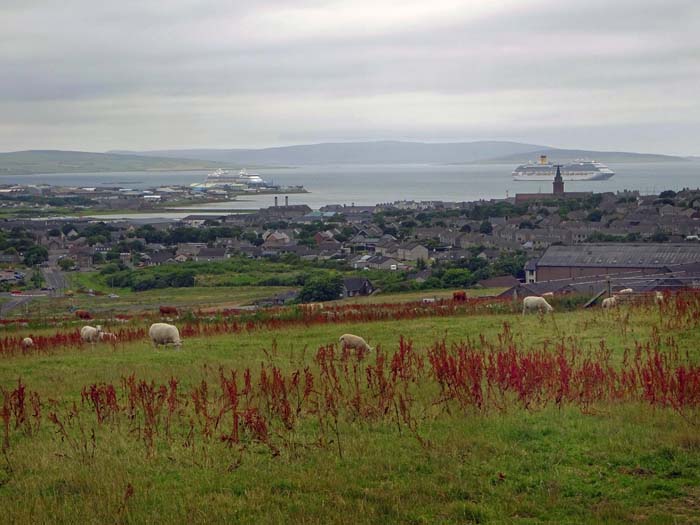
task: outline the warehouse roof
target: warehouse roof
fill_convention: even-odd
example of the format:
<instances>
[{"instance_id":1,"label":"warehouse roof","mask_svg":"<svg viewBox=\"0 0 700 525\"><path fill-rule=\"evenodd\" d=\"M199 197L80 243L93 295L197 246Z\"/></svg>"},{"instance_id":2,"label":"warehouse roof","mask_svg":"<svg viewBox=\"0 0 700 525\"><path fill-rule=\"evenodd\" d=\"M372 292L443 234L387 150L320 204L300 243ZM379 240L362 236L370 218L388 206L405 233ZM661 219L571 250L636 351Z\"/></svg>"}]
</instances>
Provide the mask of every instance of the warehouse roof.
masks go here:
<instances>
[{"instance_id":1,"label":"warehouse roof","mask_svg":"<svg viewBox=\"0 0 700 525\"><path fill-rule=\"evenodd\" d=\"M603 243L567 246L550 246L537 263L537 267L554 267L569 266L592 267L614 267L657 268L672 267L678 265L700 262L700 244L648 243Z\"/></svg>"}]
</instances>

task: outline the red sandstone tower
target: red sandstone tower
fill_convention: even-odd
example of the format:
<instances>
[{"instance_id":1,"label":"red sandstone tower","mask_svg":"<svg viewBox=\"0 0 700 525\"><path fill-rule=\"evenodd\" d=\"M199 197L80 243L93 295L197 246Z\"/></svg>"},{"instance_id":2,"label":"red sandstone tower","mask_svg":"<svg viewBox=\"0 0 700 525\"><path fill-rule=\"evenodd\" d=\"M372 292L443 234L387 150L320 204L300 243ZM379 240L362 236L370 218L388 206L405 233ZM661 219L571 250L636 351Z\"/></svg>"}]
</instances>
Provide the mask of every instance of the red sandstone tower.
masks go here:
<instances>
[{"instance_id":1,"label":"red sandstone tower","mask_svg":"<svg viewBox=\"0 0 700 525\"><path fill-rule=\"evenodd\" d=\"M560 165L557 165L557 169L555 177L553 183L553 195L564 195L564 184L563 179L560 172Z\"/></svg>"}]
</instances>

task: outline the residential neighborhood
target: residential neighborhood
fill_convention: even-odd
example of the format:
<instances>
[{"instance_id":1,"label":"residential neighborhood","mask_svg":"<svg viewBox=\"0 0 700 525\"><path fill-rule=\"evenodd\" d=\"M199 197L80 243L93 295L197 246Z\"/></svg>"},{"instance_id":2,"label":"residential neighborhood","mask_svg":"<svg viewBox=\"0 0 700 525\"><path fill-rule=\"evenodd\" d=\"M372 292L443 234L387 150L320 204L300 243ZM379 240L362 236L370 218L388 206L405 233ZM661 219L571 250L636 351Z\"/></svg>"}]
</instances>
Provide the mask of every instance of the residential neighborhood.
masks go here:
<instances>
[{"instance_id":1,"label":"residential neighborhood","mask_svg":"<svg viewBox=\"0 0 700 525\"><path fill-rule=\"evenodd\" d=\"M283 258L323 266L332 265L350 272L370 272L375 282L356 277L345 279L341 296L368 295L385 286L395 290L439 287L499 286L510 289L518 283L529 284L627 272L658 273L661 268L671 271L673 265L700 262L700 191L686 190L643 196L636 192L567 195L530 194L523 204L518 198L471 202L401 201L370 206L326 205L316 212L305 205L276 205L253 212L241 213L188 215L179 219L17 218L1 220L5 238L0 256L5 287L24 282L28 262L26 254L38 250L46 254L33 262L59 263L64 271L96 270L110 262L134 269L188 263L214 263L240 258L274 261Z\"/></svg>"}]
</instances>

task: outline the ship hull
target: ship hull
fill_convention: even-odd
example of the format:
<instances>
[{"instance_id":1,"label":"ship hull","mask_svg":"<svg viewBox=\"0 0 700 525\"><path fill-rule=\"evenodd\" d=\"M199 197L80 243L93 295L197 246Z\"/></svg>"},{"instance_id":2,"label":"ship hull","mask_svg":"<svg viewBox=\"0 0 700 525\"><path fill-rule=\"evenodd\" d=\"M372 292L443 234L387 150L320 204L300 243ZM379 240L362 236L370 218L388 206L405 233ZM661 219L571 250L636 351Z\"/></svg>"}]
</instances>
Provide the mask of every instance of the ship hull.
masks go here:
<instances>
[{"instance_id":1,"label":"ship hull","mask_svg":"<svg viewBox=\"0 0 700 525\"><path fill-rule=\"evenodd\" d=\"M598 181L610 179L615 173L606 173L596 172L598 173L576 174L570 174L562 173L562 178L565 182L588 181ZM513 173L513 180L518 181L553 181L556 173L546 174L535 174L531 175L517 174Z\"/></svg>"}]
</instances>

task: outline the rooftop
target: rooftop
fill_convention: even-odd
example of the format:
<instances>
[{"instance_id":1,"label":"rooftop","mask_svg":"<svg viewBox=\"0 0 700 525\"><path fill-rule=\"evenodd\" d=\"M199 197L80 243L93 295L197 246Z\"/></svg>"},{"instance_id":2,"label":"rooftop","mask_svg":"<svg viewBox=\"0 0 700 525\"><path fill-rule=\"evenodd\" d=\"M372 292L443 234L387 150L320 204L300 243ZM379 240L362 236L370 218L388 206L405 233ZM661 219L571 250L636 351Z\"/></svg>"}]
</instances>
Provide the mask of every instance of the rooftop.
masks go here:
<instances>
[{"instance_id":1,"label":"rooftop","mask_svg":"<svg viewBox=\"0 0 700 525\"><path fill-rule=\"evenodd\" d=\"M700 261L700 244L679 244L665 243L661 244L643 243L603 243L595 244L564 246L550 246L537 263L537 267L575 266L598 267L633 267L660 268L696 262Z\"/></svg>"}]
</instances>

